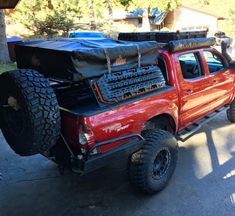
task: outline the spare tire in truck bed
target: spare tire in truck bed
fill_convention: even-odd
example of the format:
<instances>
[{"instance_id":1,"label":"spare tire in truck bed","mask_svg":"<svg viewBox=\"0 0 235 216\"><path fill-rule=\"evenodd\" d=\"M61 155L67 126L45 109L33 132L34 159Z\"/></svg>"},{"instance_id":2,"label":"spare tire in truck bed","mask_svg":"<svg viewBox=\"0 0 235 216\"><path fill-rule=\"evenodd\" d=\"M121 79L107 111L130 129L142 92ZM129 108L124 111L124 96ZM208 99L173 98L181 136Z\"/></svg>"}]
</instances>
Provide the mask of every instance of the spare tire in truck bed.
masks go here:
<instances>
[{"instance_id":1,"label":"spare tire in truck bed","mask_svg":"<svg viewBox=\"0 0 235 216\"><path fill-rule=\"evenodd\" d=\"M44 154L57 143L60 133L60 114L59 107L56 96L50 85L50 82L41 74L33 70L17 70L4 73L0 77L0 123L3 134L11 148L18 154L24 156L33 155L39 153Z\"/></svg>"}]
</instances>

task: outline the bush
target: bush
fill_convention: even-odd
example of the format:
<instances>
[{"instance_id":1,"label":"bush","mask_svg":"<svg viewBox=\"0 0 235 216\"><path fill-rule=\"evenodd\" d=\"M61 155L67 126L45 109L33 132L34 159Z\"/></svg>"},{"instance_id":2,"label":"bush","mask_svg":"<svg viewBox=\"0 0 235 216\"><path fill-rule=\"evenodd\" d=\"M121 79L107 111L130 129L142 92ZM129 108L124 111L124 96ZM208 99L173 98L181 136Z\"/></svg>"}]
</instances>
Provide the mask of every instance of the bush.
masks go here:
<instances>
[{"instance_id":1,"label":"bush","mask_svg":"<svg viewBox=\"0 0 235 216\"><path fill-rule=\"evenodd\" d=\"M15 12L11 14L12 17L15 22L23 24L34 36L39 38L44 37L65 36L72 27L79 17L80 11L81 9L78 4L77 5L78 0L66 0L62 1L56 0L22 0Z\"/></svg>"},{"instance_id":2,"label":"bush","mask_svg":"<svg viewBox=\"0 0 235 216\"><path fill-rule=\"evenodd\" d=\"M65 13L57 13L56 11L56 13L52 15L48 15L45 19L46 20L35 20L34 27L34 33L37 35L45 37L63 36L67 36L69 31L74 25L73 20L67 17Z\"/></svg>"}]
</instances>

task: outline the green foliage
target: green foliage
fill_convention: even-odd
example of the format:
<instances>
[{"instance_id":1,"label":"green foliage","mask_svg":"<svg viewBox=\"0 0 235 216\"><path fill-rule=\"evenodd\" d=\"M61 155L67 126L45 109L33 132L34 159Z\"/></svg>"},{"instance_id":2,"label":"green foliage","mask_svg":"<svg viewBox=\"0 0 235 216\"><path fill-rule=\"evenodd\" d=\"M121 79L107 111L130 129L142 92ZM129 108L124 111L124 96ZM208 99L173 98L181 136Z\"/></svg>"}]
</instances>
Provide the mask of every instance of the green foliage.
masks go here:
<instances>
[{"instance_id":1,"label":"green foliage","mask_svg":"<svg viewBox=\"0 0 235 216\"><path fill-rule=\"evenodd\" d=\"M119 0L120 4L127 8L129 7L132 1L130 0L120 0L120 2Z\"/></svg>"},{"instance_id":2,"label":"green foliage","mask_svg":"<svg viewBox=\"0 0 235 216\"><path fill-rule=\"evenodd\" d=\"M108 3L114 6L119 5L119 0L62 0L21 0L21 3L17 7L15 11L12 16L16 23L21 23L28 29L37 37L46 37L63 36L67 34L69 30L79 30L74 27L80 24L88 25L94 22L103 22L104 14L107 9ZM92 28L90 26L82 28L88 30Z\"/></svg>"},{"instance_id":3,"label":"green foliage","mask_svg":"<svg viewBox=\"0 0 235 216\"><path fill-rule=\"evenodd\" d=\"M78 14L81 13L81 7L79 4L79 0L66 0L62 1L54 0L22 0L13 16L14 20L23 24L37 36L48 37L56 35L62 35L66 34L73 25L75 20L78 19Z\"/></svg>"},{"instance_id":4,"label":"green foliage","mask_svg":"<svg viewBox=\"0 0 235 216\"><path fill-rule=\"evenodd\" d=\"M181 4L181 0L163 0L159 1L155 0L128 0L121 0L122 5L127 9L130 11L133 11L138 8L142 8L144 10L142 27L142 31L147 31L151 30L151 27L149 18L149 14L152 8L157 8L161 11L170 11L174 10L177 6Z\"/></svg>"},{"instance_id":5,"label":"green foliage","mask_svg":"<svg viewBox=\"0 0 235 216\"><path fill-rule=\"evenodd\" d=\"M46 17L46 18L42 20L35 20L34 25L32 30L34 30L35 34L41 35L44 36L48 36L61 35L63 36L68 33L69 30L73 27L73 23L72 19L69 18L67 19L66 13L62 12L61 13L55 12L52 16L51 14L47 16ZM29 28L31 27L29 26L28 26Z\"/></svg>"},{"instance_id":6,"label":"green foliage","mask_svg":"<svg viewBox=\"0 0 235 216\"><path fill-rule=\"evenodd\" d=\"M163 11L166 10L170 10L170 11L174 10L177 6L181 4L181 0L164 0L160 1L154 0L144 0L146 1L140 0L120 0L120 2L123 6L127 7L132 10L138 8L156 8L156 7Z\"/></svg>"},{"instance_id":7,"label":"green foliage","mask_svg":"<svg viewBox=\"0 0 235 216\"><path fill-rule=\"evenodd\" d=\"M91 22L96 23L97 29L95 30L103 30L105 26L110 25L111 21L104 20L105 14L111 13L110 6L111 5L111 9L120 8L124 8L130 11L139 8L143 8L146 13L150 8L158 7L161 11L166 10L173 11L178 5L183 4L226 18L224 21L219 21L219 29L226 32L231 36L233 32L235 32L235 0L189 0L133 0L61 0L21 0L20 4L17 7L16 11L13 15L15 22L24 24L32 33L38 37L40 36L45 37L62 36L66 35L69 30L91 30ZM92 2L93 6L90 8Z\"/></svg>"}]
</instances>

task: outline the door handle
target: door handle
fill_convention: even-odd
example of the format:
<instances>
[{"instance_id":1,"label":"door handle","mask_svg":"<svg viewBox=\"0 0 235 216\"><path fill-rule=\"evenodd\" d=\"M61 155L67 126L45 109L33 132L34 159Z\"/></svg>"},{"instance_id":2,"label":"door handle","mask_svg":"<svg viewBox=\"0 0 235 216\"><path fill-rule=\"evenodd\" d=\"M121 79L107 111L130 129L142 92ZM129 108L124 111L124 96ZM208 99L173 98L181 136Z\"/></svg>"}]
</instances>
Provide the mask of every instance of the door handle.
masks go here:
<instances>
[{"instance_id":1,"label":"door handle","mask_svg":"<svg viewBox=\"0 0 235 216\"><path fill-rule=\"evenodd\" d=\"M217 84L218 82L218 80L214 79L213 82L213 84Z\"/></svg>"},{"instance_id":2,"label":"door handle","mask_svg":"<svg viewBox=\"0 0 235 216\"><path fill-rule=\"evenodd\" d=\"M190 95L194 92L190 89L186 90L186 95Z\"/></svg>"}]
</instances>

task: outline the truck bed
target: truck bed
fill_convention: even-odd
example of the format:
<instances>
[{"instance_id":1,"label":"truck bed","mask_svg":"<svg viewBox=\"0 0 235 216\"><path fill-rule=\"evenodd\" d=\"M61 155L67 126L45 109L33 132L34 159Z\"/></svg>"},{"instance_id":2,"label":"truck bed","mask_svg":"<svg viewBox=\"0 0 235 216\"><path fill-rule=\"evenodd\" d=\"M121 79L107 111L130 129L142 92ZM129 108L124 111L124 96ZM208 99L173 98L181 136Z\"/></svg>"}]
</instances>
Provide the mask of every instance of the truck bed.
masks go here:
<instances>
[{"instance_id":1,"label":"truck bed","mask_svg":"<svg viewBox=\"0 0 235 216\"><path fill-rule=\"evenodd\" d=\"M61 110L62 110L68 113L79 116L90 116L104 112L110 110L129 104L131 104L137 101L142 100L146 98L161 94L171 90L175 88L167 85L166 86L152 92L147 93L143 95L140 95L134 98L114 104L100 106L102 105L98 104L96 100L91 98L89 100L81 102L82 101L76 100L67 104L61 104Z\"/></svg>"}]
</instances>

